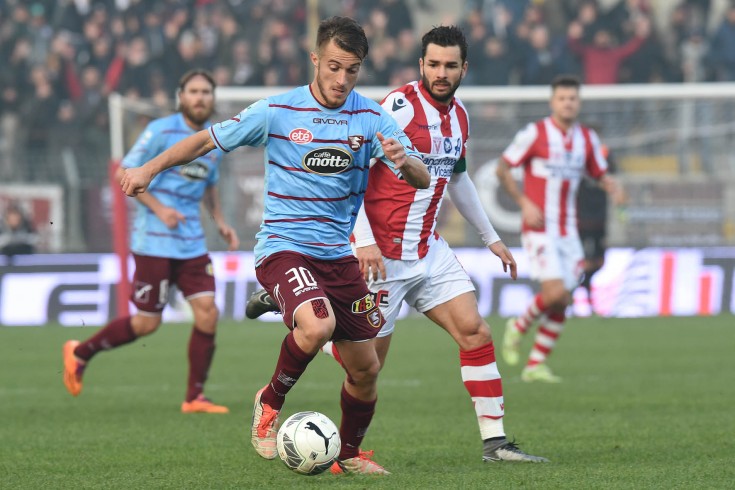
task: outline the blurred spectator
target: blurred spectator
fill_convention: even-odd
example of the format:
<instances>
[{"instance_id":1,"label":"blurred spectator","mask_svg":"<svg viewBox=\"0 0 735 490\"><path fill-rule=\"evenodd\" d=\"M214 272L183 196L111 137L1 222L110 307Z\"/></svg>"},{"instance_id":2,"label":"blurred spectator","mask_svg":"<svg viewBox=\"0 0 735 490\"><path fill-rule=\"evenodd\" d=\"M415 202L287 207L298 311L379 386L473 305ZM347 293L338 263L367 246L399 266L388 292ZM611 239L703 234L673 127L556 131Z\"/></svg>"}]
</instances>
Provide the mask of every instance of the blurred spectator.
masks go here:
<instances>
[{"instance_id":1,"label":"blurred spectator","mask_svg":"<svg viewBox=\"0 0 735 490\"><path fill-rule=\"evenodd\" d=\"M10 202L6 207L3 216L2 222L0 222L0 255L12 256L16 255L31 254L35 253L39 237L30 221L25 215L19 205Z\"/></svg>"},{"instance_id":2,"label":"blurred spectator","mask_svg":"<svg viewBox=\"0 0 735 490\"><path fill-rule=\"evenodd\" d=\"M549 85L553 78L565 71L560 53L552 49L548 28L544 24L539 24L532 27L529 33L527 53L524 60L521 78L521 83L529 85Z\"/></svg>"},{"instance_id":3,"label":"blurred spectator","mask_svg":"<svg viewBox=\"0 0 735 490\"><path fill-rule=\"evenodd\" d=\"M611 32L602 27L594 32L592 44L587 44L582 41L585 27L579 22L574 22L570 25L568 35L568 47L581 58L584 74L585 84L613 84L618 82L619 70L622 62L641 48L650 31L650 21L646 18L640 18L636 25L635 36L625 43L619 46L615 45Z\"/></svg>"},{"instance_id":4,"label":"blurred spectator","mask_svg":"<svg viewBox=\"0 0 735 490\"><path fill-rule=\"evenodd\" d=\"M388 85L392 71L394 70L395 61L392 55L396 51L395 40L391 38L387 38L372 46L369 56L365 61L365 70L360 72L360 79L362 83L373 85Z\"/></svg>"},{"instance_id":5,"label":"blurred spectator","mask_svg":"<svg viewBox=\"0 0 735 490\"><path fill-rule=\"evenodd\" d=\"M414 30L414 21L410 10L405 0L378 0L377 7L387 14L388 18L387 23L387 32L396 34L399 38L403 31L410 31L412 34Z\"/></svg>"},{"instance_id":6,"label":"blurred spectator","mask_svg":"<svg viewBox=\"0 0 735 490\"><path fill-rule=\"evenodd\" d=\"M257 66L252 59L250 43L243 39L237 39L232 46L232 54L229 62L223 62L224 66L231 65L231 83L235 85L256 85L262 83L261 68Z\"/></svg>"},{"instance_id":7,"label":"blurred spectator","mask_svg":"<svg viewBox=\"0 0 735 490\"><path fill-rule=\"evenodd\" d=\"M713 36L711 43L711 60L716 71L716 79L720 81L735 81L735 4L731 4L728 9L725 18Z\"/></svg>"},{"instance_id":8,"label":"blurred spectator","mask_svg":"<svg viewBox=\"0 0 735 490\"><path fill-rule=\"evenodd\" d=\"M681 44L681 69L684 82L702 82L707 79L706 60L709 49L703 30L695 29L685 38Z\"/></svg>"},{"instance_id":9,"label":"blurred spectator","mask_svg":"<svg viewBox=\"0 0 735 490\"><path fill-rule=\"evenodd\" d=\"M124 66L121 75L118 90L124 94L135 97L149 97L151 93L150 81L151 69L149 58L148 48L143 37L138 36L131 39L124 47ZM168 67L167 73L178 73L182 68L180 63ZM166 57L172 63L178 62L178 57L172 53Z\"/></svg>"},{"instance_id":10,"label":"blurred spectator","mask_svg":"<svg viewBox=\"0 0 735 490\"><path fill-rule=\"evenodd\" d=\"M496 37L489 37L484 43L483 61L479 61L473 70L476 75L472 80L473 84L498 86L499 85L508 85L514 65L514 60L508 52L505 42Z\"/></svg>"},{"instance_id":11,"label":"blurred spectator","mask_svg":"<svg viewBox=\"0 0 735 490\"><path fill-rule=\"evenodd\" d=\"M32 85L32 93L21 103L20 114L20 120L25 128L23 132L23 152L34 164L34 169L27 166L19 168L20 174L28 178L34 178L33 170L48 169L48 163L50 144L55 123L55 117L58 113L60 102L57 91L50 78L49 72L44 65L33 66L29 77Z\"/></svg>"}]
</instances>

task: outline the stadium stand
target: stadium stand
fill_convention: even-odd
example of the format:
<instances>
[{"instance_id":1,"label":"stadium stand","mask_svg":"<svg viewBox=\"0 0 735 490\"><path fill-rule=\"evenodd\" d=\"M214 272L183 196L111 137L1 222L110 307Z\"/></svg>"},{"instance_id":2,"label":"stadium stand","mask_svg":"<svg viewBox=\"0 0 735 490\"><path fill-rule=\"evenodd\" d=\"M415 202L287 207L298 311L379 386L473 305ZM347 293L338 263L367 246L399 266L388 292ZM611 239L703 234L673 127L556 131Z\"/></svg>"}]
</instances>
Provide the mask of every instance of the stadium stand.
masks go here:
<instances>
[{"instance_id":1,"label":"stadium stand","mask_svg":"<svg viewBox=\"0 0 735 490\"><path fill-rule=\"evenodd\" d=\"M111 92L152 100L161 108L172 109L176 79L191 67L212 69L220 86L291 86L308 82L311 75L303 54L311 49L307 0L163 0L151 3L140 0L9 0L0 3L0 181L22 183L62 183L66 189L87 189L101 194L110 153L107 98ZM472 42L468 60L474 67L464 85L545 85L560 72L578 73L588 83L669 83L735 80L735 7L727 0L464 0L460 8L437 0L380 0L373 2L317 2L320 15L351 15L364 25L371 43L371 53L361 74L360 86L396 86L417 77L414 60L419 56L418 32L438 23L459 23ZM68 159L73 159L78 175L69 175ZM78 249L93 250L105 247L76 243ZM632 169L641 166L630 160Z\"/></svg>"}]
</instances>

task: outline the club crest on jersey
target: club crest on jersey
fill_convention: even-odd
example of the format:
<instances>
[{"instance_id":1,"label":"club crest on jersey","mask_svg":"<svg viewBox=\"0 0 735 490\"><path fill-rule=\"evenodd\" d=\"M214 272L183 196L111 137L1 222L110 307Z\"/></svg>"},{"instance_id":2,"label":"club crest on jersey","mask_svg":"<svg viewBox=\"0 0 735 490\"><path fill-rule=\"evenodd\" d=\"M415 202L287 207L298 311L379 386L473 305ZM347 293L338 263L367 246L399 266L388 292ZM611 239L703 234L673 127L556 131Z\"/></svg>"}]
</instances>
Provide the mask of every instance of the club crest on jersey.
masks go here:
<instances>
[{"instance_id":1,"label":"club crest on jersey","mask_svg":"<svg viewBox=\"0 0 735 490\"><path fill-rule=\"evenodd\" d=\"M440 137L432 137L432 153L436 154L440 153L442 146L442 138Z\"/></svg>"},{"instance_id":2,"label":"club crest on jersey","mask_svg":"<svg viewBox=\"0 0 735 490\"><path fill-rule=\"evenodd\" d=\"M362 135L349 135L348 138L350 148L354 151L358 151L362 146L364 142L364 136Z\"/></svg>"},{"instance_id":3,"label":"club crest on jersey","mask_svg":"<svg viewBox=\"0 0 735 490\"><path fill-rule=\"evenodd\" d=\"M381 328L382 315L379 308L375 308L375 309L367 314L367 319L370 324L374 328Z\"/></svg>"},{"instance_id":4,"label":"club crest on jersey","mask_svg":"<svg viewBox=\"0 0 735 490\"><path fill-rule=\"evenodd\" d=\"M342 149L334 147L324 147L310 151L303 157L302 164L304 168L308 171L322 175L337 174L343 172L349 168L352 162L352 157L350 153Z\"/></svg>"},{"instance_id":5,"label":"club crest on jersey","mask_svg":"<svg viewBox=\"0 0 735 490\"><path fill-rule=\"evenodd\" d=\"M180 174L190 180L197 181L206 180L209 174L209 169L207 165L203 163L198 161L194 161L181 167Z\"/></svg>"},{"instance_id":6,"label":"club crest on jersey","mask_svg":"<svg viewBox=\"0 0 735 490\"><path fill-rule=\"evenodd\" d=\"M297 128L292 130L289 134L289 140L297 144L307 144L313 140L313 134L307 129L301 128Z\"/></svg>"},{"instance_id":7,"label":"club crest on jersey","mask_svg":"<svg viewBox=\"0 0 735 490\"><path fill-rule=\"evenodd\" d=\"M356 314L368 312L376 307L376 304L372 293L368 293L362 298L353 302L352 307L352 312Z\"/></svg>"}]
</instances>

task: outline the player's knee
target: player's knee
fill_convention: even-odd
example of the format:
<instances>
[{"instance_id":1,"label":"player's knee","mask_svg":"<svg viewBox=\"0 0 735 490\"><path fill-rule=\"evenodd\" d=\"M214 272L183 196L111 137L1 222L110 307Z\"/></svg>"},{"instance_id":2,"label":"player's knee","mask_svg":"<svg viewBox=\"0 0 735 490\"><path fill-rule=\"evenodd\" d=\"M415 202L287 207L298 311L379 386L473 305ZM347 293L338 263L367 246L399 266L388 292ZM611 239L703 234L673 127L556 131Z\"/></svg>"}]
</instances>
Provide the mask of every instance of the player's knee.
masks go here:
<instances>
[{"instance_id":1,"label":"player's knee","mask_svg":"<svg viewBox=\"0 0 735 490\"><path fill-rule=\"evenodd\" d=\"M215 333L219 315L219 311L214 301L212 301L193 307L194 319L197 328L206 333Z\"/></svg>"},{"instance_id":2,"label":"player's knee","mask_svg":"<svg viewBox=\"0 0 735 490\"><path fill-rule=\"evenodd\" d=\"M351 369L349 373L351 379L354 385L359 386L366 387L375 385L381 368L380 362L376 359L375 361L361 366L355 369Z\"/></svg>"},{"instance_id":3,"label":"player's knee","mask_svg":"<svg viewBox=\"0 0 735 490\"><path fill-rule=\"evenodd\" d=\"M563 308L567 306L570 302L571 296L569 292L561 286L556 288L552 288L546 291L544 295L544 303L551 308Z\"/></svg>"},{"instance_id":4,"label":"player's knee","mask_svg":"<svg viewBox=\"0 0 735 490\"><path fill-rule=\"evenodd\" d=\"M487 323L478 315L476 319L462 326L459 332L457 343L462 350L469 350L480 347L486 344L492 340L490 329Z\"/></svg>"},{"instance_id":5,"label":"player's knee","mask_svg":"<svg viewBox=\"0 0 735 490\"><path fill-rule=\"evenodd\" d=\"M131 320L131 327L136 336L139 337L149 335L157 330L161 323L161 315L151 316L136 314Z\"/></svg>"},{"instance_id":6,"label":"player's knee","mask_svg":"<svg viewBox=\"0 0 735 490\"><path fill-rule=\"evenodd\" d=\"M300 339L307 348L309 350L318 351L331 337L334 331L334 323L326 321L316 321L303 324L301 324L297 327Z\"/></svg>"}]
</instances>

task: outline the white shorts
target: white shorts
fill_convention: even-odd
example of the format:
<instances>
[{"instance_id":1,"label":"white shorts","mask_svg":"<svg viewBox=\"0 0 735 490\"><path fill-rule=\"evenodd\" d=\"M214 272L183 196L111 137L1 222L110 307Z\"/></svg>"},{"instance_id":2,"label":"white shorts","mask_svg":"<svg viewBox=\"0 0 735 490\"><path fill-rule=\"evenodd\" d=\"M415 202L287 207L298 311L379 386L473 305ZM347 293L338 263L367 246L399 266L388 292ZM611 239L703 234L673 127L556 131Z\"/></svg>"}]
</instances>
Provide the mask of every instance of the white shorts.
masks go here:
<instances>
[{"instance_id":1,"label":"white shorts","mask_svg":"<svg viewBox=\"0 0 735 490\"><path fill-rule=\"evenodd\" d=\"M524 232L521 237L522 244L529 260L530 278L541 282L551 280L561 279L566 289L572 291L578 286L583 272L584 251L580 240L577 234L572 234L564 236L551 236L545 233L533 232Z\"/></svg>"},{"instance_id":2,"label":"white shorts","mask_svg":"<svg viewBox=\"0 0 735 490\"><path fill-rule=\"evenodd\" d=\"M369 280L368 285L369 289L374 292L385 320L385 324L377 336L382 337L392 334L403 301L423 313L464 293L475 291L474 285L448 245L443 239L439 238L430 246L429 251L423 259L406 261L383 258L387 276L386 280Z\"/></svg>"}]
</instances>

